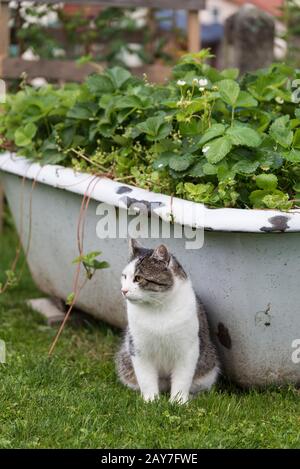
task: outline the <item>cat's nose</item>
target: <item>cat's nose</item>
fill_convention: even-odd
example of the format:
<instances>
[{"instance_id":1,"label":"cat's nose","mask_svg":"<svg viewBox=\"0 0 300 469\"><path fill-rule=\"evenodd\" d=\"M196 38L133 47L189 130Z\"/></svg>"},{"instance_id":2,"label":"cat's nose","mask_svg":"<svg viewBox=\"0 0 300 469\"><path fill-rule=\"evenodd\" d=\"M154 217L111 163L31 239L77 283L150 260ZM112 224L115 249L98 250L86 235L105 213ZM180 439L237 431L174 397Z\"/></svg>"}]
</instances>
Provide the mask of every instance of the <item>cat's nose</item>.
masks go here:
<instances>
[{"instance_id":1,"label":"cat's nose","mask_svg":"<svg viewBox=\"0 0 300 469\"><path fill-rule=\"evenodd\" d=\"M124 296L126 296L127 292L128 294L128 289L124 288L122 288L121 291Z\"/></svg>"}]
</instances>

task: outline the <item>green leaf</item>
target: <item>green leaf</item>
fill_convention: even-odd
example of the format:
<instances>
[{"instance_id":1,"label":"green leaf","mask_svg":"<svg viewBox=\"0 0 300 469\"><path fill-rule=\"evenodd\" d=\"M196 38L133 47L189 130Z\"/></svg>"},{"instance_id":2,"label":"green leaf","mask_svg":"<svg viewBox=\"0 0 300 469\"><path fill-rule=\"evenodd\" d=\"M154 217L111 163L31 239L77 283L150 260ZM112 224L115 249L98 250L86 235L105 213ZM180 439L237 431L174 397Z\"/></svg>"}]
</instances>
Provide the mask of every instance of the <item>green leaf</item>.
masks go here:
<instances>
[{"instance_id":1,"label":"green leaf","mask_svg":"<svg viewBox=\"0 0 300 469\"><path fill-rule=\"evenodd\" d=\"M207 162L203 166L203 173L206 175L213 175L217 174L217 170L218 170L217 166Z\"/></svg>"},{"instance_id":2,"label":"green leaf","mask_svg":"<svg viewBox=\"0 0 300 469\"><path fill-rule=\"evenodd\" d=\"M159 155L159 156L153 163L153 168L156 170L162 170L167 167L169 166L169 162L172 157L174 157L174 153L172 152L164 152Z\"/></svg>"},{"instance_id":3,"label":"green leaf","mask_svg":"<svg viewBox=\"0 0 300 469\"><path fill-rule=\"evenodd\" d=\"M202 130L202 123L200 119L193 118L190 122L180 122L179 126L180 134L184 137L194 136L200 134Z\"/></svg>"},{"instance_id":4,"label":"green leaf","mask_svg":"<svg viewBox=\"0 0 300 469\"><path fill-rule=\"evenodd\" d=\"M300 119L298 118L294 118L296 119L291 119L290 122L290 129L293 130L299 127L300 125Z\"/></svg>"},{"instance_id":5,"label":"green leaf","mask_svg":"<svg viewBox=\"0 0 300 469\"><path fill-rule=\"evenodd\" d=\"M113 82L115 84L116 88L121 89L132 76L130 72L122 67L117 66L110 69L106 72Z\"/></svg>"},{"instance_id":6,"label":"green leaf","mask_svg":"<svg viewBox=\"0 0 300 469\"><path fill-rule=\"evenodd\" d=\"M62 140L64 147L66 147L66 148L70 146L73 140L75 134L75 130L74 126L67 126L62 129L60 136Z\"/></svg>"},{"instance_id":7,"label":"green leaf","mask_svg":"<svg viewBox=\"0 0 300 469\"><path fill-rule=\"evenodd\" d=\"M96 74L92 74L87 78L86 83L86 84L88 88L91 93L97 96L100 96L105 93L112 93L115 89L115 87L110 77L103 75Z\"/></svg>"},{"instance_id":8,"label":"green leaf","mask_svg":"<svg viewBox=\"0 0 300 469\"><path fill-rule=\"evenodd\" d=\"M256 152L256 157L257 161L259 161L261 169L265 171L272 169L277 169L281 167L283 163L283 159L282 150L274 150L274 140L269 136L265 136L261 145Z\"/></svg>"},{"instance_id":9,"label":"green leaf","mask_svg":"<svg viewBox=\"0 0 300 469\"><path fill-rule=\"evenodd\" d=\"M269 133L277 143L279 143L282 147L287 148L292 144L293 138L293 132L290 130L289 123L290 120L288 115L286 115L278 118L274 121L270 128Z\"/></svg>"},{"instance_id":10,"label":"green leaf","mask_svg":"<svg viewBox=\"0 0 300 469\"><path fill-rule=\"evenodd\" d=\"M68 111L67 116L69 118L80 120L87 120L92 117L94 116L96 110L95 103L84 102L80 102L75 104L75 106Z\"/></svg>"},{"instance_id":11,"label":"green leaf","mask_svg":"<svg viewBox=\"0 0 300 469\"><path fill-rule=\"evenodd\" d=\"M162 119L159 117L150 117L145 121L138 124L137 127L140 131L154 137L158 135L159 127L160 127L162 123Z\"/></svg>"},{"instance_id":12,"label":"green leaf","mask_svg":"<svg viewBox=\"0 0 300 469\"><path fill-rule=\"evenodd\" d=\"M161 127L160 125L157 135L156 134L155 138L150 138L150 140L154 140L158 139L160 140L166 138L170 133L172 129L172 125L166 122L162 124L161 123Z\"/></svg>"},{"instance_id":13,"label":"green leaf","mask_svg":"<svg viewBox=\"0 0 300 469\"><path fill-rule=\"evenodd\" d=\"M92 266L93 268L97 270L102 269L109 268L110 266L110 264L106 261L100 261L94 260Z\"/></svg>"},{"instance_id":14,"label":"green leaf","mask_svg":"<svg viewBox=\"0 0 300 469\"><path fill-rule=\"evenodd\" d=\"M293 142L293 147L300 149L300 128L299 128L295 131L294 135Z\"/></svg>"},{"instance_id":15,"label":"green leaf","mask_svg":"<svg viewBox=\"0 0 300 469\"><path fill-rule=\"evenodd\" d=\"M253 208L265 208L265 203L264 205L263 198L267 195L269 195L269 192L266 190L255 190L250 193L249 198L251 204Z\"/></svg>"},{"instance_id":16,"label":"green leaf","mask_svg":"<svg viewBox=\"0 0 300 469\"><path fill-rule=\"evenodd\" d=\"M96 258L102 253L99 251L94 251L87 254L83 254L79 256L73 260L73 264L75 264L82 263L85 267L87 271L88 278L92 278L93 272L93 271L101 269L108 268L110 265L105 261L98 261Z\"/></svg>"},{"instance_id":17,"label":"green leaf","mask_svg":"<svg viewBox=\"0 0 300 469\"><path fill-rule=\"evenodd\" d=\"M236 107L237 100L240 93L240 88L237 82L233 80L229 79L219 81L216 85L218 86L220 95L223 101L233 107Z\"/></svg>"},{"instance_id":18,"label":"green leaf","mask_svg":"<svg viewBox=\"0 0 300 469\"><path fill-rule=\"evenodd\" d=\"M211 183L203 184L184 183L183 188L184 186L184 191L185 197L189 200L191 200L197 202L204 202L204 203L208 201L214 189L214 187Z\"/></svg>"},{"instance_id":19,"label":"green leaf","mask_svg":"<svg viewBox=\"0 0 300 469\"><path fill-rule=\"evenodd\" d=\"M197 162L189 171L189 176L194 177L202 177L204 176L203 167L203 162Z\"/></svg>"},{"instance_id":20,"label":"green leaf","mask_svg":"<svg viewBox=\"0 0 300 469\"><path fill-rule=\"evenodd\" d=\"M233 181L235 177L236 172L235 171L233 168L230 168L226 165L221 164L217 169L217 176L219 181L227 183Z\"/></svg>"},{"instance_id":21,"label":"green leaf","mask_svg":"<svg viewBox=\"0 0 300 469\"><path fill-rule=\"evenodd\" d=\"M218 162L222 160L230 151L232 148L232 143L229 137L227 136L222 136L224 137L217 138L209 142L204 146L202 150L204 154L208 161L209 162L213 164Z\"/></svg>"},{"instance_id":22,"label":"green leaf","mask_svg":"<svg viewBox=\"0 0 300 469\"><path fill-rule=\"evenodd\" d=\"M188 105L185 110L188 114L192 115L193 114L199 113L200 111L204 111L206 106L205 98L196 99L194 98L191 104Z\"/></svg>"},{"instance_id":23,"label":"green leaf","mask_svg":"<svg viewBox=\"0 0 300 469\"><path fill-rule=\"evenodd\" d=\"M213 124L204 134L201 138L199 142L200 146L202 143L203 145L207 142L215 138L224 134L225 130L225 126L222 124Z\"/></svg>"},{"instance_id":24,"label":"green leaf","mask_svg":"<svg viewBox=\"0 0 300 469\"><path fill-rule=\"evenodd\" d=\"M165 138L167 139L162 139L158 142L155 142L150 148L152 153L157 154L162 154L166 152L174 153L174 149L175 150L179 149L181 145L180 145L172 140Z\"/></svg>"},{"instance_id":25,"label":"green leaf","mask_svg":"<svg viewBox=\"0 0 300 469\"><path fill-rule=\"evenodd\" d=\"M63 161L66 157L66 155L62 152L57 150L56 145L52 150L50 149L44 151L43 156L43 164L50 164L54 165L59 163Z\"/></svg>"},{"instance_id":26,"label":"green leaf","mask_svg":"<svg viewBox=\"0 0 300 469\"><path fill-rule=\"evenodd\" d=\"M266 112L261 110L256 107L257 108L247 108L239 109L238 111L238 115L240 119L246 122L248 121L252 128L260 132L263 132L268 128L271 121L271 115Z\"/></svg>"},{"instance_id":27,"label":"green leaf","mask_svg":"<svg viewBox=\"0 0 300 469\"><path fill-rule=\"evenodd\" d=\"M97 130L102 136L107 137L112 137L115 129L115 126L109 121L107 121L104 119L100 121L97 127Z\"/></svg>"},{"instance_id":28,"label":"green leaf","mask_svg":"<svg viewBox=\"0 0 300 469\"><path fill-rule=\"evenodd\" d=\"M258 105L258 101L249 93L246 91L241 90L238 96L236 103L236 107L241 107L248 108L255 107Z\"/></svg>"},{"instance_id":29,"label":"green leaf","mask_svg":"<svg viewBox=\"0 0 300 469\"><path fill-rule=\"evenodd\" d=\"M116 103L116 108L119 109L127 109L131 108L140 109L144 108L142 100L137 96L124 96L120 98L119 98Z\"/></svg>"},{"instance_id":30,"label":"green leaf","mask_svg":"<svg viewBox=\"0 0 300 469\"><path fill-rule=\"evenodd\" d=\"M20 147L25 147L31 144L34 137L37 131L37 126L34 124L30 122L23 127L17 129L15 132L14 136L16 145Z\"/></svg>"},{"instance_id":31,"label":"green leaf","mask_svg":"<svg viewBox=\"0 0 300 469\"><path fill-rule=\"evenodd\" d=\"M269 194L264 196L262 200L262 201L267 208L271 209L288 210L292 207L292 203L293 202L289 201L289 197L288 194L283 193L282 191L276 190L273 194Z\"/></svg>"},{"instance_id":32,"label":"green leaf","mask_svg":"<svg viewBox=\"0 0 300 469\"><path fill-rule=\"evenodd\" d=\"M254 97L260 101L266 101L268 102L274 99L278 94L278 88L282 87L286 83L287 79L287 74L279 71L272 70L272 66L268 70L264 70L258 71L259 74L253 82L253 74L251 77L251 81L248 86L248 89Z\"/></svg>"},{"instance_id":33,"label":"green leaf","mask_svg":"<svg viewBox=\"0 0 300 469\"><path fill-rule=\"evenodd\" d=\"M294 149L290 150L292 151L287 152L283 152L284 159L293 163L300 163L300 150Z\"/></svg>"},{"instance_id":34,"label":"green leaf","mask_svg":"<svg viewBox=\"0 0 300 469\"><path fill-rule=\"evenodd\" d=\"M242 161L239 161L233 165L233 170L238 173L245 174L251 174L255 172L258 167L259 167L260 163L259 161L244 160L240 160Z\"/></svg>"},{"instance_id":35,"label":"green leaf","mask_svg":"<svg viewBox=\"0 0 300 469\"><path fill-rule=\"evenodd\" d=\"M65 304L70 306L72 304L75 297L75 293L74 292L70 292L72 293L68 294Z\"/></svg>"},{"instance_id":36,"label":"green leaf","mask_svg":"<svg viewBox=\"0 0 300 469\"><path fill-rule=\"evenodd\" d=\"M276 175L268 173L263 173L257 176L256 177L256 185L261 189L271 191L275 190L277 186L278 182Z\"/></svg>"},{"instance_id":37,"label":"green leaf","mask_svg":"<svg viewBox=\"0 0 300 469\"><path fill-rule=\"evenodd\" d=\"M229 68L221 71L221 76L227 79L237 80L239 73L239 69L237 68Z\"/></svg>"},{"instance_id":38,"label":"green leaf","mask_svg":"<svg viewBox=\"0 0 300 469\"><path fill-rule=\"evenodd\" d=\"M177 171L183 171L185 170L191 165L194 160L192 155L186 154L188 155L177 155L170 158L169 163L169 167L174 170Z\"/></svg>"},{"instance_id":39,"label":"green leaf","mask_svg":"<svg viewBox=\"0 0 300 469\"><path fill-rule=\"evenodd\" d=\"M13 270L6 270L5 273L6 278L6 282L9 287L15 287L18 283L18 277L15 271ZM1 293L1 289L0 291Z\"/></svg>"},{"instance_id":40,"label":"green leaf","mask_svg":"<svg viewBox=\"0 0 300 469\"><path fill-rule=\"evenodd\" d=\"M168 136L172 129L171 124L165 122L163 116L155 116L149 118L144 122L138 124L137 129L147 134L149 140L153 141L163 139Z\"/></svg>"},{"instance_id":41,"label":"green leaf","mask_svg":"<svg viewBox=\"0 0 300 469\"><path fill-rule=\"evenodd\" d=\"M231 142L235 145L242 145L250 147L257 147L261 144L262 140L259 134L253 129L247 126L235 125L227 129L226 133L230 138Z\"/></svg>"},{"instance_id":42,"label":"green leaf","mask_svg":"<svg viewBox=\"0 0 300 469\"><path fill-rule=\"evenodd\" d=\"M118 98L110 93L108 94L102 94L98 102L100 107L101 108L107 111L108 107L110 109L115 109L118 101L119 97Z\"/></svg>"}]
</instances>

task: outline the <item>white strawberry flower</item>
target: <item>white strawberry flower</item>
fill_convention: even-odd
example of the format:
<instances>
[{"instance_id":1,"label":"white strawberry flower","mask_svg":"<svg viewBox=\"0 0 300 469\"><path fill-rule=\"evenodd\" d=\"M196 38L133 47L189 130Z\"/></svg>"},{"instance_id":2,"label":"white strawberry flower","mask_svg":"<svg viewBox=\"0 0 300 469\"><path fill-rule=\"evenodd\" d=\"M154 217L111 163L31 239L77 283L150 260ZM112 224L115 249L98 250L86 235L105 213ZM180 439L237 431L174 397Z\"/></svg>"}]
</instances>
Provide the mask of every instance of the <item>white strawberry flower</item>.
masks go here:
<instances>
[{"instance_id":1,"label":"white strawberry flower","mask_svg":"<svg viewBox=\"0 0 300 469\"><path fill-rule=\"evenodd\" d=\"M177 81L177 85L180 86L185 86L186 84L186 82L185 81L180 79L180 80Z\"/></svg>"},{"instance_id":2,"label":"white strawberry flower","mask_svg":"<svg viewBox=\"0 0 300 469\"><path fill-rule=\"evenodd\" d=\"M203 147L202 151L204 152L202 153L205 153L209 150L210 146L207 146Z\"/></svg>"},{"instance_id":3,"label":"white strawberry flower","mask_svg":"<svg viewBox=\"0 0 300 469\"><path fill-rule=\"evenodd\" d=\"M203 87L203 88L207 86L208 85L208 81L205 77L204 79L199 79L198 82L199 87Z\"/></svg>"}]
</instances>

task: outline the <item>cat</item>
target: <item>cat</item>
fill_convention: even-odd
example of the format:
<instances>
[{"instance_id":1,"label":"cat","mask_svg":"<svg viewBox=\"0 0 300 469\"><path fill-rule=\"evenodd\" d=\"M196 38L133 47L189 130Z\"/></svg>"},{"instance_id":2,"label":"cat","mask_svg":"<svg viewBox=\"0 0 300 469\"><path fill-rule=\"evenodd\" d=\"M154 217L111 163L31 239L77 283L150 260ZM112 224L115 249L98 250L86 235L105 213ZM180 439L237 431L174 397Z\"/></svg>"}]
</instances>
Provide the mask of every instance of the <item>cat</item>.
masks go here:
<instances>
[{"instance_id":1,"label":"cat","mask_svg":"<svg viewBox=\"0 0 300 469\"><path fill-rule=\"evenodd\" d=\"M143 248L136 240L130 240L131 260L122 272L121 289L127 305L128 323L122 344L116 358L117 372L122 383L134 390L140 391L145 401L151 401L158 397L160 391L170 391L170 401L185 404L189 399L189 395L204 390L208 390L216 383L219 372L219 361L215 347L210 337L206 314L193 289L191 281L182 267L164 244L154 249Z\"/></svg>"}]
</instances>

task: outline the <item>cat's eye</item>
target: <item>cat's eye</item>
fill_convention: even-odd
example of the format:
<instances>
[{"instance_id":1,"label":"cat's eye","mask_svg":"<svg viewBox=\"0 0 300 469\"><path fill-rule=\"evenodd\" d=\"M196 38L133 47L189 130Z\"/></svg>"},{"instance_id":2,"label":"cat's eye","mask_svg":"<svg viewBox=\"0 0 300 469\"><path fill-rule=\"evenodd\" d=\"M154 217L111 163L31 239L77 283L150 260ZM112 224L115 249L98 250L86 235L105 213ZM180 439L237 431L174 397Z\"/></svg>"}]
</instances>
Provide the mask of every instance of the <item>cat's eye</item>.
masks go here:
<instances>
[{"instance_id":1,"label":"cat's eye","mask_svg":"<svg viewBox=\"0 0 300 469\"><path fill-rule=\"evenodd\" d=\"M139 283L142 279L142 276L138 275L137 274L134 278L134 282L135 282Z\"/></svg>"}]
</instances>

